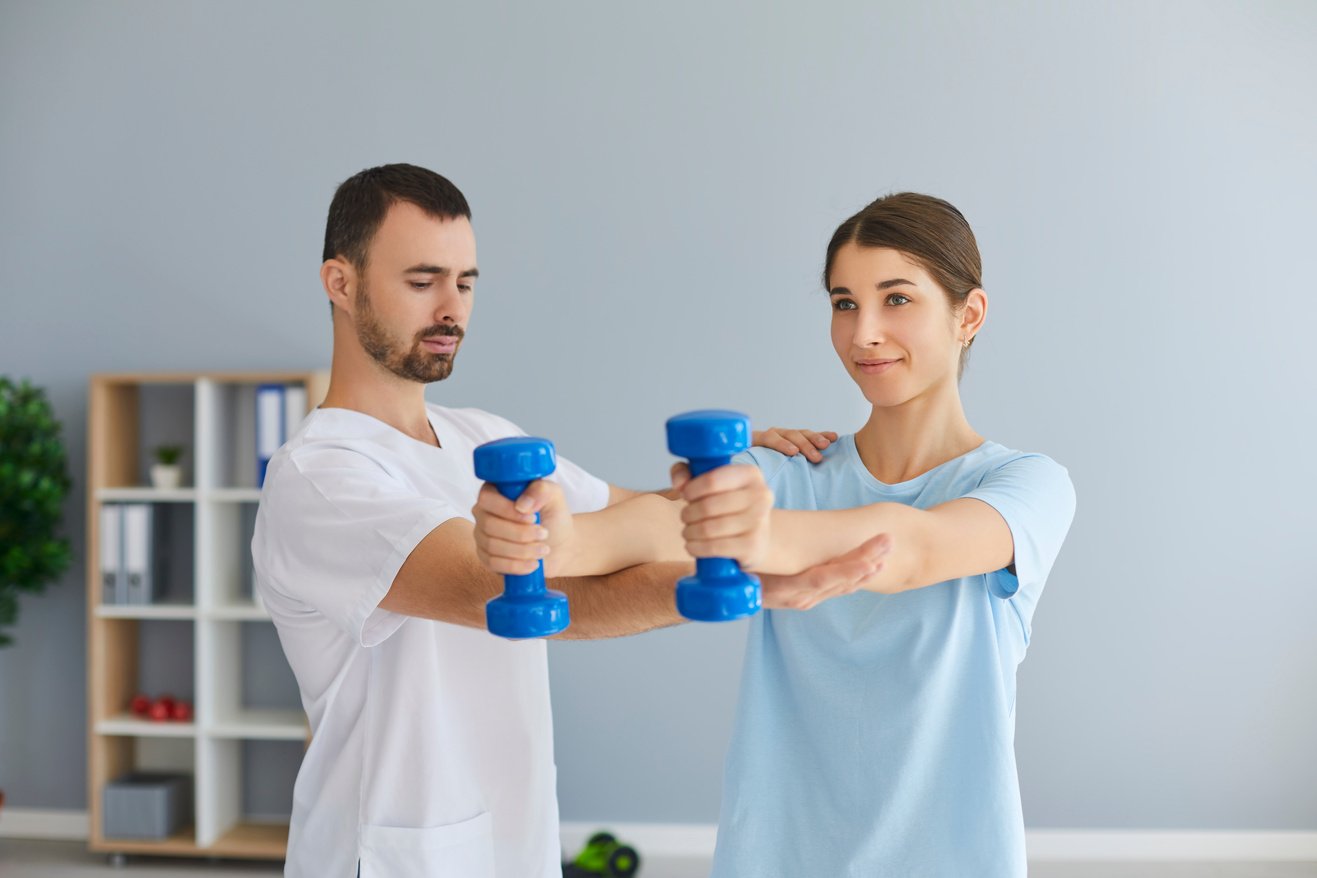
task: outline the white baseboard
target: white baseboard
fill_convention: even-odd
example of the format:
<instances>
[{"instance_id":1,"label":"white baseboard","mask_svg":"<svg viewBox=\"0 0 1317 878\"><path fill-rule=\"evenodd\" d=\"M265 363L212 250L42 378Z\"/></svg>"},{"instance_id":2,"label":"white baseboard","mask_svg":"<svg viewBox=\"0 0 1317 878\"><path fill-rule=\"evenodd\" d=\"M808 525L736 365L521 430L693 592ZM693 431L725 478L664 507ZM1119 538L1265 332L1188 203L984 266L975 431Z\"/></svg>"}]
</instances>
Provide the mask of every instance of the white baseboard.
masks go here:
<instances>
[{"instance_id":1,"label":"white baseboard","mask_svg":"<svg viewBox=\"0 0 1317 878\"><path fill-rule=\"evenodd\" d=\"M1280 861L1317 862L1317 831L1200 831L1027 829L1026 842L1030 861L1111 862L1271 862ZM576 853L592 833L604 828L650 857L712 859L717 829L714 824L603 823L566 822L561 825L562 848L567 856ZM86 811L49 809L24 809L7 807L0 811L0 838L16 838L85 841L89 834L89 817Z\"/></svg>"},{"instance_id":2,"label":"white baseboard","mask_svg":"<svg viewBox=\"0 0 1317 878\"><path fill-rule=\"evenodd\" d=\"M1213 862L1317 861L1317 832L1084 830L1026 829L1026 845L1029 861L1113 862L1152 862L1156 861ZM716 836L715 824L562 823L561 834L565 856L580 850L591 833L604 828L645 854L656 857L712 859Z\"/></svg>"},{"instance_id":3,"label":"white baseboard","mask_svg":"<svg viewBox=\"0 0 1317 878\"><path fill-rule=\"evenodd\" d=\"M6 807L0 810L0 838L56 839L86 841L89 837L89 817L86 811L47 809L25 809Z\"/></svg>"},{"instance_id":4,"label":"white baseboard","mask_svg":"<svg viewBox=\"0 0 1317 878\"><path fill-rule=\"evenodd\" d=\"M1025 831L1029 861L1159 861L1204 862L1317 861L1317 831L1239 831L1083 830L1034 829Z\"/></svg>"}]
</instances>

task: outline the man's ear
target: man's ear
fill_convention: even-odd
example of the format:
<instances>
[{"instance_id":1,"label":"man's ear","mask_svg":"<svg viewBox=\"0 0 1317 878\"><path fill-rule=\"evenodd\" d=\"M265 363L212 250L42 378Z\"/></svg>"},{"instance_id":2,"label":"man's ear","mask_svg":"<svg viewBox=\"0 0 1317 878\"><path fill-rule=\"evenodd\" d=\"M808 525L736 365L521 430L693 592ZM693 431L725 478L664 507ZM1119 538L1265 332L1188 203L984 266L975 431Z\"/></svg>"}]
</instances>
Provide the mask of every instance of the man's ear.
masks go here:
<instances>
[{"instance_id":1,"label":"man's ear","mask_svg":"<svg viewBox=\"0 0 1317 878\"><path fill-rule=\"evenodd\" d=\"M358 281L355 268L352 264L340 258L336 257L325 261L322 265L320 272L323 287L333 307L338 308L350 313L356 287Z\"/></svg>"}]
</instances>

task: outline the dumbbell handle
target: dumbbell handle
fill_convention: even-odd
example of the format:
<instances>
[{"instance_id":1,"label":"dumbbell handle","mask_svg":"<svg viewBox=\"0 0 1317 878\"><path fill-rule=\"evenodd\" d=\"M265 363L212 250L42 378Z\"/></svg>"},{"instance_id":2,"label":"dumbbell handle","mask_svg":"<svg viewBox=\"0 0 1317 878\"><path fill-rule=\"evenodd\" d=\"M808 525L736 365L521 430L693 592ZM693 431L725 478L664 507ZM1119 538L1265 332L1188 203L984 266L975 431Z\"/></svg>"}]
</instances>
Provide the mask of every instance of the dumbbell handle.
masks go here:
<instances>
[{"instance_id":1,"label":"dumbbell handle","mask_svg":"<svg viewBox=\"0 0 1317 878\"><path fill-rule=\"evenodd\" d=\"M733 575L740 569L738 563L733 559L718 557L696 558L697 577L704 581L711 581ZM724 455L715 457L688 458L688 464L692 479L717 468L731 463L732 457Z\"/></svg>"},{"instance_id":2,"label":"dumbbell handle","mask_svg":"<svg viewBox=\"0 0 1317 878\"><path fill-rule=\"evenodd\" d=\"M525 595L545 591L544 564L540 559L535 570L527 574L504 574L505 595ZM515 502L529 485L530 481L519 481L515 482L491 482L502 496ZM540 524L540 515L537 511L535 515L535 524Z\"/></svg>"}]
</instances>

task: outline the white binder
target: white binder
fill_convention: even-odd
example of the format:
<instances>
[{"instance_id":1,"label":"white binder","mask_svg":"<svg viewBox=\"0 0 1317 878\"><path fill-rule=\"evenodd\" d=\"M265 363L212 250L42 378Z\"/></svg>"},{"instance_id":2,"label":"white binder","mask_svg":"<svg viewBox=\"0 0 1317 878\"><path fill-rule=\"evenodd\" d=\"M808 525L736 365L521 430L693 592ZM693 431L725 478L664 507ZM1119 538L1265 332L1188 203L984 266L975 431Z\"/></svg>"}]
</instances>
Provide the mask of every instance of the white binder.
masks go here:
<instances>
[{"instance_id":1,"label":"white binder","mask_svg":"<svg viewBox=\"0 0 1317 878\"><path fill-rule=\"evenodd\" d=\"M155 590L154 573L154 508L148 504L124 504L123 509L123 562L127 587L124 603L137 605L153 603Z\"/></svg>"},{"instance_id":2,"label":"white binder","mask_svg":"<svg viewBox=\"0 0 1317 878\"><path fill-rule=\"evenodd\" d=\"M101 597L101 605L124 604L126 584L122 562L121 506L115 504L105 504L100 507L100 539L99 553L102 588Z\"/></svg>"},{"instance_id":3,"label":"white binder","mask_svg":"<svg viewBox=\"0 0 1317 878\"><path fill-rule=\"evenodd\" d=\"M258 386L256 397L256 446L258 467L257 485L262 487L270 458L283 443L285 423L285 390L283 385L275 384L267 384Z\"/></svg>"},{"instance_id":4,"label":"white binder","mask_svg":"<svg viewBox=\"0 0 1317 878\"><path fill-rule=\"evenodd\" d=\"M285 416L281 445L289 441L307 414L307 392L305 387L301 385L286 385L284 399L284 410Z\"/></svg>"}]
</instances>

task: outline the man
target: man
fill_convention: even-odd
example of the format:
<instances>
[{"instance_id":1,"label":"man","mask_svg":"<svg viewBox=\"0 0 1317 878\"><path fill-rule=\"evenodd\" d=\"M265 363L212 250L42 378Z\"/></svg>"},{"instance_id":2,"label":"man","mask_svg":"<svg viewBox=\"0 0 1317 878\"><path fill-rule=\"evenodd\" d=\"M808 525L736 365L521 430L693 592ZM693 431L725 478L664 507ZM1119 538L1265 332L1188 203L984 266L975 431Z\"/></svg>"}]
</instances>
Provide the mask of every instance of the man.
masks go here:
<instances>
[{"instance_id":1,"label":"man","mask_svg":"<svg viewBox=\"0 0 1317 878\"><path fill-rule=\"evenodd\" d=\"M290 876L544 878L561 873L545 643L504 641L484 631L484 604L501 591L502 579L483 568L475 550L470 510L480 489L471 464L476 445L522 432L503 418L475 409L449 409L425 403L424 386L449 376L467 330L478 272L469 208L461 192L443 177L412 165L391 165L362 171L339 186L329 210L321 278L333 312L333 368L327 397L269 463L252 545L257 584L298 682L313 734L296 782L286 872ZM592 638L630 634L677 623L672 584L691 568L678 532L634 535L638 559L669 559L604 576L555 579L552 586L569 594L573 622L565 637ZM575 514L632 504L672 521L669 499L610 486L561 457L554 479ZM873 557L854 553L781 582L797 588L852 583L873 571ZM762 481L730 502L748 523L768 510Z\"/></svg>"}]
</instances>

